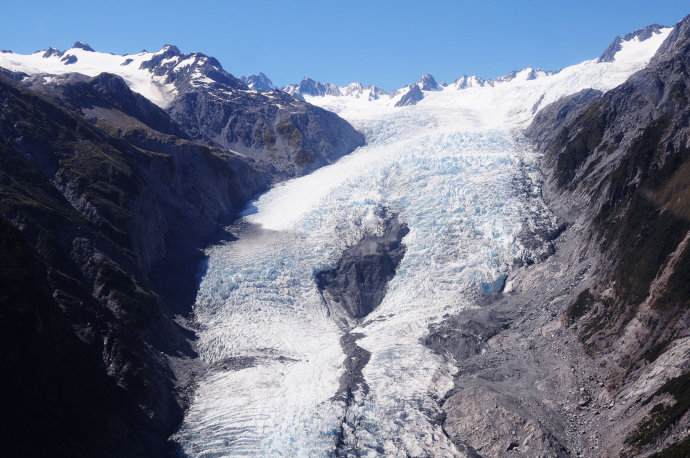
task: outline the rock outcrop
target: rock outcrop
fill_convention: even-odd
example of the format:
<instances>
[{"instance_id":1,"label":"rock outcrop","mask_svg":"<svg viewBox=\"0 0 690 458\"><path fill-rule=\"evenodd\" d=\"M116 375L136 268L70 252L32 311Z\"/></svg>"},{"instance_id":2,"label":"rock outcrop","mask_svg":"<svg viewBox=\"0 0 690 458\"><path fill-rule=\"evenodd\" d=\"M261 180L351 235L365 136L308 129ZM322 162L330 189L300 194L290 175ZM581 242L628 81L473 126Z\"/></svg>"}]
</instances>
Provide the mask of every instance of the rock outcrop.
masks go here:
<instances>
[{"instance_id":1,"label":"rock outcrop","mask_svg":"<svg viewBox=\"0 0 690 458\"><path fill-rule=\"evenodd\" d=\"M412 85L409 89L395 105L397 107L402 107L406 106L413 105L422 100L424 96L421 90L418 85Z\"/></svg>"},{"instance_id":2,"label":"rock outcrop","mask_svg":"<svg viewBox=\"0 0 690 458\"><path fill-rule=\"evenodd\" d=\"M335 268L316 273L316 282L332 314L338 317L344 311L349 318L357 320L366 316L379 305L385 296L387 284L393 277L397 268L405 253L405 247L401 240L409 231L407 225L399 220L397 215L387 215L380 235L366 235L357 243L344 251Z\"/></svg>"}]
</instances>

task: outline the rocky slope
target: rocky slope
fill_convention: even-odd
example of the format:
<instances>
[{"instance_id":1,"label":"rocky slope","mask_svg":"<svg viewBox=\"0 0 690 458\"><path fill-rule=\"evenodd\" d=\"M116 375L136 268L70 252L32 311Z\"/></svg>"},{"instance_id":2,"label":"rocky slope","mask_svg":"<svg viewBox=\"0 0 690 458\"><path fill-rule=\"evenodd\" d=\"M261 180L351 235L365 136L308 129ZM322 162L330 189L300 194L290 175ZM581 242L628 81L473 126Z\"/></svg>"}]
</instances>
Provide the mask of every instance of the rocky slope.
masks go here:
<instances>
[{"instance_id":1,"label":"rocky slope","mask_svg":"<svg viewBox=\"0 0 690 458\"><path fill-rule=\"evenodd\" d=\"M176 46L168 45L156 53L143 52L130 55L115 55L96 52L86 44L77 42L70 50L60 51L52 48L29 55L22 55L9 52L0 53L0 67L22 74L19 81L40 90L44 86L55 86L72 72L92 77L104 72L121 76L129 87L164 109L194 141L237 152L252 158L278 178L295 177L330 163L364 143L364 137L338 116L297 99L281 91L261 89L272 86L269 79L258 76L256 88L253 79L248 79L252 88L223 69L216 59L200 53L182 54Z\"/></svg>"},{"instance_id":2,"label":"rocky slope","mask_svg":"<svg viewBox=\"0 0 690 458\"><path fill-rule=\"evenodd\" d=\"M444 402L446 434L469 453L493 456L648 456L687 456L690 419L687 391L690 363L689 289L690 195L688 191L690 67L690 16L679 23L649 64L624 84L602 95L594 91L583 91L543 109L526 133L544 153L544 198L568 228L554 240L555 254L544 262L513 271L503 293L487 297L478 309L434 328L427 344L459 365L455 388Z\"/></svg>"},{"instance_id":3,"label":"rocky slope","mask_svg":"<svg viewBox=\"0 0 690 458\"><path fill-rule=\"evenodd\" d=\"M170 117L170 112L182 117L183 101L166 111L133 91L122 77L105 73L90 77L76 73L47 77L0 70L0 214L2 218L2 328L7 351L3 352L3 368L7 366L5 400L14 416L8 434L15 438L8 452L29 456L163 456L174 452L167 440L180 422L194 374L201 370L191 343L195 335L186 322L196 293L196 276L202 249L253 196L287 175L305 172L345 154L362 141L362 136L338 117L282 94L275 95L297 112L283 118L276 106L249 93L242 82L236 83L244 95L213 105L249 126L252 109L265 123L279 123L289 142L276 133L275 149L254 145L257 160L206 144L214 143L201 132ZM188 90L201 105L213 97L199 88ZM270 159L265 153L305 157L299 165L286 159Z\"/></svg>"},{"instance_id":4,"label":"rocky slope","mask_svg":"<svg viewBox=\"0 0 690 458\"><path fill-rule=\"evenodd\" d=\"M18 318L14 327L8 319L3 337L20 351L7 351L9 384L21 388L7 393L18 410L41 410L48 419L36 426L20 420L12 423L19 438L31 429L44 440L30 444L29 451L41 456L59 442L58 455L100 455L161 456L167 438L181 418L186 373L172 370L176 358L184 361L194 356L189 340L191 333L175 322L175 314L187 312L195 284L179 280L193 274L200 256L196 249L213 235L223 218L227 218L270 181L266 174L252 168L246 160L163 132L180 133L180 128L165 113L145 99L135 95L116 77L109 75L67 83L53 99L20 86L7 76L0 75L1 133L0 209L7 238L3 279L10 283L23 268L36 277L36 294L15 284L2 299L3 314ZM74 111L63 108L66 99ZM77 111L92 117L90 123Z\"/></svg>"}]
</instances>

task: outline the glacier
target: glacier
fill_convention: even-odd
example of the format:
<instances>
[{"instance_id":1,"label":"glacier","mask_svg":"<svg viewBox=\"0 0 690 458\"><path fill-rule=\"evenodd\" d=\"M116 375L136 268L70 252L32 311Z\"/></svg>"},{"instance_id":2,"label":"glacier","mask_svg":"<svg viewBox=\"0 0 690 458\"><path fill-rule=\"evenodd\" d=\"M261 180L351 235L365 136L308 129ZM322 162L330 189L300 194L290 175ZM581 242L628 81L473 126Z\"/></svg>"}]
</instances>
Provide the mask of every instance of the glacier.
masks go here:
<instances>
[{"instance_id":1,"label":"glacier","mask_svg":"<svg viewBox=\"0 0 690 458\"><path fill-rule=\"evenodd\" d=\"M429 326L475 305L478 298L499 289L515 262L533 256L519 238L522 232L557 226L541 196L540 158L521 134L538 109L561 97L586 88L608 90L622 83L634 72L644 67L671 29L664 29L645 41L624 41L613 62L589 61L531 79L517 78L490 86L458 88L454 86L427 92L417 105L395 108L396 97L372 99L342 96L304 96L307 101L338 113L366 135L368 144L336 162L309 175L280 184L248 205L239 221L227 228L231 240L208 248L194 311L199 328L197 350L210 369L200 380L190 408L178 433L173 438L190 456L310 456L366 454L392 456L463 456L442 431L440 401L453 385L454 366L422 345ZM380 306L348 330L334 321L318 291L315 273L334 266L343 251L367 234L377 234L387 210L394 211L410 230L403 240L407 250ZM363 384L352 386L348 399L337 396L346 355L340 341L348 332L371 357L362 370Z\"/></svg>"}]
</instances>

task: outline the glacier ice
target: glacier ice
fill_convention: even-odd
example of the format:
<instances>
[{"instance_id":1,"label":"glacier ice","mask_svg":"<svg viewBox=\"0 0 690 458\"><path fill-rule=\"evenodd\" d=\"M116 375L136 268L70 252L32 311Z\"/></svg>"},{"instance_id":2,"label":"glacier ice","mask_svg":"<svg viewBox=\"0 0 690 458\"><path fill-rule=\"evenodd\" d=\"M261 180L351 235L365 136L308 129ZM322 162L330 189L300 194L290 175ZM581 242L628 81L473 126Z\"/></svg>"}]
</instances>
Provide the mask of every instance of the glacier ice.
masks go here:
<instances>
[{"instance_id":1,"label":"glacier ice","mask_svg":"<svg viewBox=\"0 0 690 458\"><path fill-rule=\"evenodd\" d=\"M250 204L240 221L228 228L238 240L207 248L208 259L195 306L195 318L200 326L198 352L211 369L200 381L189 412L174 439L192 456L268 455L273 456L319 456L351 451L390 456L459 455L441 428L439 400L452 388L454 368L420 343L431 325L470 306L479 295L496 292L515 260L530 255L520 241L520 230L540 224L554 227L556 222L541 199L538 157L520 134L535 112L532 108L587 87L606 90L617 85L647 62L654 50L646 41L645 49L623 48L622 58L612 63L587 62L535 79L517 79L494 86L459 89L451 86L429 93L415 106L395 108L390 101L337 97L305 97L310 101L337 112L367 134L368 144L336 163L275 187ZM408 248L381 304L350 332L363 335L356 344L372 354L362 373L369 390L356 390L348 402L336 396L345 356L339 343L344 331L331 319L314 282L315 273L334 266L343 249L380 228L383 207L396 212L411 230L402 241ZM238 357L250 357L253 363L233 371L215 363Z\"/></svg>"}]
</instances>

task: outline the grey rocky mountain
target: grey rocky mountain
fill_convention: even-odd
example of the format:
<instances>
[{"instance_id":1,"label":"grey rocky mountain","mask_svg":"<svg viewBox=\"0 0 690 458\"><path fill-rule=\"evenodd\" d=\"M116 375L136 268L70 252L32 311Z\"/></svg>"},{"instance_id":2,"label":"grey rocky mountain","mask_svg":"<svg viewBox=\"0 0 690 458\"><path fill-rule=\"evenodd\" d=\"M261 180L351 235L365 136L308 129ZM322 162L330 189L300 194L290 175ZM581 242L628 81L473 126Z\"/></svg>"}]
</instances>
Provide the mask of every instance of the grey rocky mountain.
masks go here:
<instances>
[{"instance_id":1,"label":"grey rocky mountain","mask_svg":"<svg viewBox=\"0 0 690 458\"><path fill-rule=\"evenodd\" d=\"M74 49L81 49L87 51L94 52L94 49L84 42L78 41L74 43L75 44L71 47Z\"/></svg>"},{"instance_id":2,"label":"grey rocky mountain","mask_svg":"<svg viewBox=\"0 0 690 458\"><path fill-rule=\"evenodd\" d=\"M7 431L17 442L5 450L12 456L170 456L176 454L167 440L181 421L195 374L206 370L191 347L194 334L188 321L197 288L196 275L203 256L200 249L217 240L220 227L232 220L248 201L273 183L331 162L364 143L363 136L337 116L278 91L258 93L222 69L215 59L199 54L183 54L172 45L141 65L175 88L178 96L166 110L131 90L121 76L105 73L92 77L76 73L31 76L0 69L0 177L1 285L2 334L7 350L1 364L17 370L4 376L13 396L2 403L13 416L13 426ZM43 53L75 63L76 55L51 49ZM42 438L38 442L27 437L27 430Z\"/></svg>"},{"instance_id":3,"label":"grey rocky mountain","mask_svg":"<svg viewBox=\"0 0 690 458\"><path fill-rule=\"evenodd\" d=\"M171 452L165 442L180 420L187 401L185 393L196 365L185 320L195 293L194 275L201 257L198 249L214 236L220 224L242 208L249 198L267 187L271 177L253 168L248 159L189 141L166 113L143 97L132 93L118 76L104 74L94 78L72 77L40 93L17 83L5 73L0 74L0 98L3 108L0 118L0 176L2 231L0 280L5 286L28 280L17 272L29 269L34 286L5 288L0 304L4 318L2 337L22 346L3 353L3 362L17 371L5 374L5 382L14 389L4 405L14 416L9 432L18 440L6 450L9 455L44 456L49 453L70 456L166 456ZM31 441L26 431L41 435L41 441Z\"/></svg>"},{"instance_id":4,"label":"grey rocky mountain","mask_svg":"<svg viewBox=\"0 0 690 458\"><path fill-rule=\"evenodd\" d=\"M423 74L418 80L417 84L421 90L430 91L440 90L441 88L434 78L431 74Z\"/></svg>"},{"instance_id":5,"label":"grey rocky mountain","mask_svg":"<svg viewBox=\"0 0 690 458\"><path fill-rule=\"evenodd\" d=\"M574 94L563 98L549 105L537 113L532 123L526 130L525 134L532 139L538 148L542 149L551 144L560 133L564 127L572 123L591 103L600 98L604 94L600 91L592 89L586 89Z\"/></svg>"},{"instance_id":6,"label":"grey rocky mountain","mask_svg":"<svg viewBox=\"0 0 690 458\"><path fill-rule=\"evenodd\" d=\"M292 95L296 95L323 96L330 95L337 96L341 95L338 86L334 84L319 82L305 76L298 84L286 86L283 90L285 92Z\"/></svg>"},{"instance_id":7,"label":"grey rocky mountain","mask_svg":"<svg viewBox=\"0 0 690 458\"><path fill-rule=\"evenodd\" d=\"M124 59L120 66L139 65L139 70L150 72L153 86L167 93L165 102L157 101L192 140L244 155L256 161L260 167L270 169L276 180L298 176L330 163L364 144L364 137L345 121L336 115L277 90L260 91L251 89L241 80L226 72L215 58L199 53L184 54L174 45L165 45L161 50L139 64L133 64L133 59ZM78 79L78 76L38 74L31 76L24 75L22 82L40 91L49 91L67 78ZM48 59L57 56L65 66L77 63L79 54L69 50L59 51L52 48L44 51L42 57ZM71 50L94 51L89 46L78 41ZM253 79L268 87L273 84L262 74Z\"/></svg>"},{"instance_id":8,"label":"grey rocky mountain","mask_svg":"<svg viewBox=\"0 0 690 458\"><path fill-rule=\"evenodd\" d=\"M270 91L276 89L271 80L261 71L258 75L253 74L239 78L251 89L262 91Z\"/></svg>"},{"instance_id":9,"label":"grey rocky mountain","mask_svg":"<svg viewBox=\"0 0 690 458\"><path fill-rule=\"evenodd\" d=\"M250 90L245 83L223 70L218 61L202 54L182 54L175 46L166 46L165 51L141 65L150 70L156 75L164 77L164 84L174 84L178 93L166 110L193 139L240 153L273 170L276 176L285 177L297 176L324 165L331 163L364 143L364 137L337 115L299 100L282 91L258 92ZM194 61L180 70L177 66L181 61Z\"/></svg>"},{"instance_id":10,"label":"grey rocky mountain","mask_svg":"<svg viewBox=\"0 0 690 458\"><path fill-rule=\"evenodd\" d=\"M413 105L422 100L424 96L419 86L415 84L409 87L409 89L395 105L397 107L402 107L406 106Z\"/></svg>"}]
</instances>

